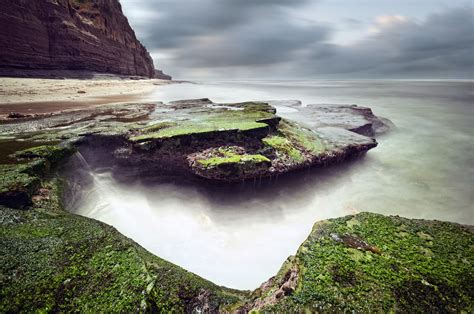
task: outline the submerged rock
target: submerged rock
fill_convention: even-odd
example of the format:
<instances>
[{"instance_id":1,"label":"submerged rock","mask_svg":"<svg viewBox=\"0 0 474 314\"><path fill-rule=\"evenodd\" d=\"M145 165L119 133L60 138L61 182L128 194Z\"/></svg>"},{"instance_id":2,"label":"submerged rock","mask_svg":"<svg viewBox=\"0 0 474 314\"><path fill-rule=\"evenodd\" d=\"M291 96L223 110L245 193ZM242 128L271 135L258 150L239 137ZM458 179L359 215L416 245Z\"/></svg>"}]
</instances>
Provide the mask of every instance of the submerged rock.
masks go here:
<instances>
[{"instance_id":1,"label":"submerged rock","mask_svg":"<svg viewBox=\"0 0 474 314\"><path fill-rule=\"evenodd\" d=\"M7 116L7 118L12 119L19 119L28 118L32 117L32 115L20 113L18 112L10 112Z\"/></svg>"},{"instance_id":2,"label":"submerged rock","mask_svg":"<svg viewBox=\"0 0 474 314\"><path fill-rule=\"evenodd\" d=\"M394 127L393 123L388 119L375 116L370 108L353 105L323 104L312 104L304 105L298 101L269 101L269 103L278 107L282 108L285 112L284 116L288 118L304 124L312 129L316 129L324 127L336 127L370 137L387 132ZM284 108L288 108L292 110L284 110Z\"/></svg>"}]
</instances>

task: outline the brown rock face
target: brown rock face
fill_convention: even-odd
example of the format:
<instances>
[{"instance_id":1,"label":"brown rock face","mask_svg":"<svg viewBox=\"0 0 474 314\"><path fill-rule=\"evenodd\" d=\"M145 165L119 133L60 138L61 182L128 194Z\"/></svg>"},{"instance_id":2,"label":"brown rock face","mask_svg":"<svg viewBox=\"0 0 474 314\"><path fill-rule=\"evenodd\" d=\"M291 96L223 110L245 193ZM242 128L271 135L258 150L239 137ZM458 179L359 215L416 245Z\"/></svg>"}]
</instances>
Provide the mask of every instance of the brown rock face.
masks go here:
<instances>
[{"instance_id":1,"label":"brown rock face","mask_svg":"<svg viewBox=\"0 0 474 314\"><path fill-rule=\"evenodd\" d=\"M92 72L151 77L155 77L155 71L152 59L144 46L138 41L123 12L119 0L0 0L0 75L10 75L21 76L25 73L55 72Z\"/></svg>"}]
</instances>

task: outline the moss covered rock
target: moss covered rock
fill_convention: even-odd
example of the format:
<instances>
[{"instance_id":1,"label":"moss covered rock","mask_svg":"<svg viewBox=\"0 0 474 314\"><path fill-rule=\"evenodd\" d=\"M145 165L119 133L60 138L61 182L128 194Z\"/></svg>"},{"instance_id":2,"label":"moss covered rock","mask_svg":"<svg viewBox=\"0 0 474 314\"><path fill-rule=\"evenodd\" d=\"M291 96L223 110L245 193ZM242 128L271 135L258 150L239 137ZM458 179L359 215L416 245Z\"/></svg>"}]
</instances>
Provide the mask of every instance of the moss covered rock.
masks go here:
<instances>
[{"instance_id":1,"label":"moss covered rock","mask_svg":"<svg viewBox=\"0 0 474 314\"><path fill-rule=\"evenodd\" d=\"M281 174L304 167L325 165L338 162L364 153L377 145L374 139L348 131L336 124L331 127L309 129L289 120L282 120L276 113L276 109L266 102L214 103L208 99L193 99L167 103L148 103L102 106L98 108L51 114L39 115L32 121L7 121L0 125L0 130L11 137L19 139L18 143L49 142L53 144L27 148L13 154L13 158L22 161L41 159L52 165L69 153L69 145L60 144L65 142L104 150L102 154L108 154L109 164L100 165L108 168L122 163L128 168L146 168L145 173L151 176L180 174L184 178L192 174L209 179L231 182ZM222 158L218 154L209 158L200 158L231 146L241 147L246 153L238 154L238 162L232 162L229 158L217 160L212 158ZM195 155L201 161L215 161L206 165L201 162L193 162ZM107 142L99 148L98 142ZM131 172L139 173L138 169Z\"/></svg>"},{"instance_id":2,"label":"moss covered rock","mask_svg":"<svg viewBox=\"0 0 474 314\"><path fill-rule=\"evenodd\" d=\"M415 220L398 217L390 217L368 213L362 213L357 215L323 221L316 223L309 237L300 247L296 255L288 258L277 275L253 292L252 301L247 304L246 310L258 310L274 312L462 312L472 312L474 308L474 292L472 284L474 280L474 239L473 228L447 222Z\"/></svg>"},{"instance_id":3,"label":"moss covered rock","mask_svg":"<svg viewBox=\"0 0 474 314\"><path fill-rule=\"evenodd\" d=\"M160 122L144 128L137 129L129 138L131 142L162 141L172 138L176 139L193 137L198 139L200 138L209 139L213 134L231 131L235 131L247 134L252 134L264 136L269 133L269 125L271 121L277 118L269 105L265 103L252 102L220 105L209 102L204 105L200 102L195 103L189 101L185 102L175 102L171 103L171 107L177 112L177 117L165 117L171 121Z\"/></svg>"},{"instance_id":4,"label":"moss covered rock","mask_svg":"<svg viewBox=\"0 0 474 314\"><path fill-rule=\"evenodd\" d=\"M4 205L16 208L23 208L31 203L31 198L40 186L41 180L35 175L31 173L29 165L11 165L0 165L0 205Z\"/></svg>"},{"instance_id":5,"label":"moss covered rock","mask_svg":"<svg viewBox=\"0 0 474 314\"><path fill-rule=\"evenodd\" d=\"M15 152L12 157L20 160L43 159L52 165L55 165L66 158L72 154L76 150L70 145L41 145L26 149Z\"/></svg>"},{"instance_id":6,"label":"moss covered rock","mask_svg":"<svg viewBox=\"0 0 474 314\"><path fill-rule=\"evenodd\" d=\"M74 150L68 147L40 146L16 152L14 156L25 163L1 165L0 170L0 312L145 312L214 312L223 311L244 302L245 292L220 287L150 253L106 224L66 212L61 200L63 181L56 176L54 166L61 165Z\"/></svg>"},{"instance_id":7,"label":"moss covered rock","mask_svg":"<svg viewBox=\"0 0 474 314\"><path fill-rule=\"evenodd\" d=\"M248 154L244 148L236 146L223 146L223 147L207 149L205 151L189 155L188 160L190 166L196 174L209 179L217 180L232 181L243 180L247 178L253 178L267 174L271 164L271 160L260 154Z\"/></svg>"},{"instance_id":8,"label":"moss covered rock","mask_svg":"<svg viewBox=\"0 0 474 314\"><path fill-rule=\"evenodd\" d=\"M51 169L58 165L62 161L63 161L74 152L74 148L68 145L59 146L55 145L42 145L15 152L12 156L22 163L10 164L0 164L0 204L14 208L23 208L31 204L31 199L38 191L41 185L43 178L49 174Z\"/></svg>"},{"instance_id":9,"label":"moss covered rock","mask_svg":"<svg viewBox=\"0 0 474 314\"><path fill-rule=\"evenodd\" d=\"M219 287L203 279L151 254L129 239L120 234L113 228L97 221L63 212L55 213L45 210L22 211L0 207L1 223L0 227L1 275L0 312L30 312L34 311L47 312L124 312L155 311L190 312L199 310L215 312L242 299L243 293Z\"/></svg>"}]
</instances>

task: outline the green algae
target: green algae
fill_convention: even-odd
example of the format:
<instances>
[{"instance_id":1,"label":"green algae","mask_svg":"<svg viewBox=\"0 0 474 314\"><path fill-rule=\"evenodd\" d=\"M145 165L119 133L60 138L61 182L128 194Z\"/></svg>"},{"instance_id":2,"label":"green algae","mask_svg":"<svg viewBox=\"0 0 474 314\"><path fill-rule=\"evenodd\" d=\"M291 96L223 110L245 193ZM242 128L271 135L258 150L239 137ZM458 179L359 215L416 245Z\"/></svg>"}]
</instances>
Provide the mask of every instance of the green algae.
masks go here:
<instances>
[{"instance_id":1,"label":"green algae","mask_svg":"<svg viewBox=\"0 0 474 314\"><path fill-rule=\"evenodd\" d=\"M177 122L168 121L164 121L162 122L156 123L146 127L140 129L140 132L145 134L148 133L154 133L163 129L177 126Z\"/></svg>"},{"instance_id":2,"label":"green algae","mask_svg":"<svg viewBox=\"0 0 474 314\"><path fill-rule=\"evenodd\" d=\"M294 162L298 163L303 161L304 157L300 151L286 138L280 135L272 135L261 140L266 145L273 148L278 151L289 156Z\"/></svg>"},{"instance_id":3,"label":"green algae","mask_svg":"<svg viewBox=\"0 0 474 314\"><path fill-rule=\"evenodd\" d=\"M52 167L56 166L62 161L68 157L75 151L71 146L42 145L15 152L11 157L26 161L26 163L12 164L6 164L0 165L0 205L4 205L16 208L21 208L31 204L31 198L38 190L41 185L43 178L50 173Z\"/></svg>"},{"instance_id":4,"label":"green algae","mask_svg":"<svg viewBox=\"0 0 474 314\"><path fill-rule=\"evenodd\" d=\"M222 105L233 107L236 108L242 108L244 111L249 112L254 112L275 114L276 113L276 109L272 106L267 103L263 102L256 102L248 101L250 102L232 103L227 103Z\"/></svg>"},{"instance_id":5,"label":"green algae","mask_svg":"<svg viewBox=\"0 0 474 314\"><path fill-rule=\"evenodd\" d=\"M29 172L30 168L28 164L24 165L24 164L15 165L9 164L0 165L0 191L3 192L8 190L10 186L28 184L26 183L30 182L32 177Z\"/></svg>"},{"instance_id":6,"label":"green algae","mask_svg":"<svg viewBox=\"0 0 474 314\"><path fill-rule=\"evenodd\" d=\"M0 142L0 164L7 164L18 163L18 160L14 157L12 155L19 151L34 147L41 145L54 145L59 143L58 141L50 142L40 142L28 140L10 139L2 139Z\"/></svg>"},{"instance_id":7,"label":"green algae","mask_svg":"<svg viewBox=\"0 0 474 314\"><path fill-rule=\"evenodd\" d=\"M29 148L15 152L12 156L17 159L34 159L41 158L47 160L51 164L55 165L56 164L65 158L69 156L75 151L74 148L68 145L58 146L60 145L40 145L42 146L37 146Z\"/></svg>"},{"instance_id":8,"label":"green algae","mask_svg":"<svg viewBox=\"0 0 474 314\"><path fill-rule=\"evenodd\" d=\"M272 133L262 139L262 143L276 152L275 157L272 162L273 166L277 169L281 167L289 169L293 169L305 166L310 165L322 155L326 150L324 143L311 131L300 126L290 121L284 119L280 121L277 129Z\"/></svg>"},{"instance_id":9,"label":"green algae","mask_svg":"<svg viewBox=\"0 0 474 314\"><path fill-rule=\"evenodd\" d=\"M11 206L17 208L21 208L26 206L31 203L31 198L38 188L39 188L41 181L37 176L31 174L31 169L30 165L12 165L8 164L6 165L0 165L0 204Z\"/></svg>"},{"instance_id":10,"label":"green algae","mask_svg":"<svg viewBox=\"0 0 474 314\"><path fill-rule=\"evenodd\" d=\"M249 164L270 163L271 161L266 157L262 155L258 154L239 154L235 153L232 149L219 148L218 151L219 156L212 157L205 159L198 159L197 162L206 168L218 167L222 165L233 164Z\"/></svg>"},{"instance_id":11,"label":"green algae","mask_svg":"<svg viewBox=\"0 0 474 314\"><path fill-rule=\"evenodd\" d=\"M472 231L459 225L445 222L413 220L367 213L335 219L316 224L307 240L301 246L292 263L299 270L297 290L272 304L268 303L259 309L272 312L301 312L307 310L312 311L347 312L424 312L428 311L455 312L461 311L472 312L474 303L472 285L474 270L474 237ZM380 249L380 254L349 247L336 239L345 234L355 236ZM279 287L274 285L266 294L273 292ZM397 236L402 231L404 236ZM420 236L422 233L430 236ZM257 299L264 300L259 295Z\"/></svg>"},{"instance_id":12,"label":"green algae","mask_svg":"<svg viewBox=\"0 0 474 314\"><path fill-rule=\"evenodd\" d=\"M181 120L169 121L164 121L155 125L139 129L137 134L132 135L129 139L133 142L138 142L151 140L164 139L182 136L187 136L196 135L214 132L222 132L235 130L242 132L256 130L264 130L268 128L268 123L259 121L265 121L269 119L276 119L272 107L264 103L259 103L247 102L249 103L230 104L225 106L231 108L243 109L237 110L222 109L218 106L202 111L193 112Z\"/></svg>"},{"instance_id":13,"label":"green algae","mask_svg":"<svg viewBox=\"0 0 474 314\"><path fill-rule=\"evenodd\" d=\"M203 177L218 180L241 180L250 177L256 177L266 172L271 165L271 160L264 155L258 154L248 153L244 148L236 146L222 146L224 147L213 148L188 156L190 166L195 173Z\"/></svg>"},{"instance_id":14,"label":"green algae","mask_svg":"<svg viewBox=\"0 0 474 314\"><path fill-rule=\"evenodd\" d=\"M278 129L284 137L285 137L295 145L301 149L310 153L313 155L318 155L322 153L327 149L322 141L317 137L315 133L308 129L302 127L291 121L285 119L281 121Z\"/></svg>"},{"instance_id":15,"label":"green algae","mask_svg":"<svg viewBox=\"0 0 474 314\"><path fill-rule=\"evenodd\" d=\"M176 137L180 136L201 134L213 132L218 132L234 130L245 131L256 129L266 128L268 126L264 123L252 122L236 122L232 121L212 122L211 121L204 123L185 122L173 127L163 128L156 132L132 137L129 139L133 142L137 142L156 139L163 139Z\"/></svg>"}]
</instances>

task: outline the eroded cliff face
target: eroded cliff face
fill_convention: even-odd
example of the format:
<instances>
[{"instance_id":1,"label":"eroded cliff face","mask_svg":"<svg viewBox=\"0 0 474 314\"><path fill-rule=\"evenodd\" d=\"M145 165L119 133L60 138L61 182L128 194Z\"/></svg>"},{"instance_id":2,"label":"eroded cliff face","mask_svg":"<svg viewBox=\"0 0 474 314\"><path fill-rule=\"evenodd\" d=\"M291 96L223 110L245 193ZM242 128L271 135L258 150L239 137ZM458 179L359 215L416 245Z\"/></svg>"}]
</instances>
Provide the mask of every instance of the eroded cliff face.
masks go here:
<instances>
[{"instance_id":1,"label":"eroded cliff face","mask_svg":"<svg viewBox=\"0 0 474 314\"><path fill-rule=\"evenodd\" d=\"M153 61L145 47L138 41L123 12L119 0L1 0L0 5L0 75L7 75L12 74L20 77L23 72L26 76L43 71L85 71L123 75L155 77L155 72Z\"/></svg>"}]
</instances>

